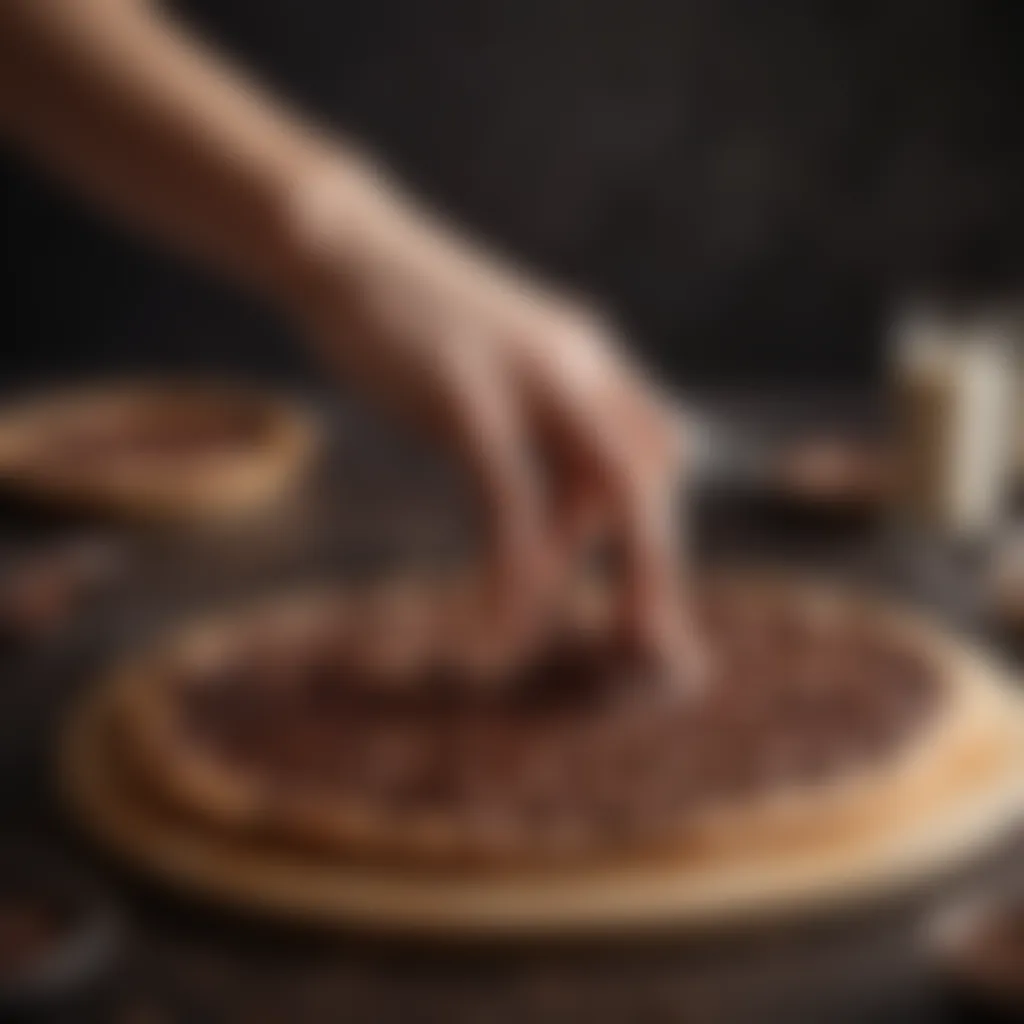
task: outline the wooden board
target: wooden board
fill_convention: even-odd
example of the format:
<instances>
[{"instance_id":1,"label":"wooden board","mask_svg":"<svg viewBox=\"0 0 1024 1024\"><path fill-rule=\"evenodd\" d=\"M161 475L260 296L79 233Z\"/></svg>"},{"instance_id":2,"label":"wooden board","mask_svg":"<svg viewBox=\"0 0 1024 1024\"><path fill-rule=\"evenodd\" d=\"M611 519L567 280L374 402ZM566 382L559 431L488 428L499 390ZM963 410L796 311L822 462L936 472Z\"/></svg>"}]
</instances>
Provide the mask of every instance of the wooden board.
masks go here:
<instances>
[{"instance_id":1,"label":"wooden board","mask_svg":"<svg viewBox=\"0 0 1024 1024\"><path fill-rule=\"evenodd\" d=\"M980 654L964 648L958 670L974 674L972 684L996 692L1009 710L1003 728L995 732L984 766L943 787L940 800L859 841L774 854L761 851L722 862L653 858L582 868L472 873L346 863L301 851L220 835L139 796L112 758L109 737L111 690L100 687L77 711L66 734L62 754L62 782L79 817L105 845L151 875L188 892L240 908L302 923L454 938L623 934L740 925L774 917L837 910L923 883L984 853L1020 818L1024 806L1024 716L998 670Z\"/></svg>"}]
</instances>

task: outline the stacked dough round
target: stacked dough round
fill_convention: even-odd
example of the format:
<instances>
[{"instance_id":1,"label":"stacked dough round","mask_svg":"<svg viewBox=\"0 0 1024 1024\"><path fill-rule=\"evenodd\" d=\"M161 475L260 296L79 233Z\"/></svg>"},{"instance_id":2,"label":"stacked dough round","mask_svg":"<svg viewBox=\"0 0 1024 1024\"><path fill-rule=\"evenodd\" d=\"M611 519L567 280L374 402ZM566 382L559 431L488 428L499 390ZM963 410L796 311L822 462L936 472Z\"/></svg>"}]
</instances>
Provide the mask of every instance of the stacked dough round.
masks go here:
<instances>
[{"instance_id":1,"label":"stacked dough round","mask_svg":"<svg viewBox=\"0 0 1024 1024\"><path fill-rule=\"evenodd\" d=\"M67 391L21 401L0 413L0 483L10 492L69 508L136 520L180 522L222 520L262 508L288 492L308 464L316 443L311 419L294 404L255 390L220 384L137 382Z\"/></svg>"}]
</instances>

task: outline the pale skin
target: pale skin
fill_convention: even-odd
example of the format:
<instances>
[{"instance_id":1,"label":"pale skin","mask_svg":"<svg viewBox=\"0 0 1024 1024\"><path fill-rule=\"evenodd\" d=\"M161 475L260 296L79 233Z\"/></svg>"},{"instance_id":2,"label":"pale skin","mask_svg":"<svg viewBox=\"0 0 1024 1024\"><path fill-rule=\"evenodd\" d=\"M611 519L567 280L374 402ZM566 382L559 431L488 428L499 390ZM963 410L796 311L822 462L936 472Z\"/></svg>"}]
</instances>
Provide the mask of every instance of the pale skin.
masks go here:
<instances>
[{"instance_id":1,"label":"pale skin","mask_svg":"<svg viewBox=\"0 0 1024 1024\"><path fill-rule=\"evenodd\" d=\"M254 289L283 310L341 379L444 444L476 484L489 540L477 611L490 649L511 657L529 646L545 609L573 574L595 533L612 540L622 555L615 625L661 656L693 662L680 596L678 534L673 508L680 468L678 418L654 386L629 360L607 322L471 243L408 197L355 147L298 119L151 3L140 0L0 0L0 127L7 138L56 175L131 223Z\"/></svg>"}]
</instances>

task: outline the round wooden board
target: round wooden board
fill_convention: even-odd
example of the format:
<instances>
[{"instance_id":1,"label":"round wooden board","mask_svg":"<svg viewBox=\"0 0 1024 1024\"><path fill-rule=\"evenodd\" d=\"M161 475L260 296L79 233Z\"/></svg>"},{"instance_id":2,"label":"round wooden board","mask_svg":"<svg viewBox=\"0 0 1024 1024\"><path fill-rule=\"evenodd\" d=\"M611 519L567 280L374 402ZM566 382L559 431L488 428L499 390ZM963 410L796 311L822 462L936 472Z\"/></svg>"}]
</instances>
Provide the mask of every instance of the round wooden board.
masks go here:
<instances>
[{"instance_id":1,"label":"round wooden board","mask_svg":"<svg viewBox=\"0 0 1024 1024\"><path fill-rule=\"evenodd\" d=\"M993 846L1019 818L1024 807L1024 714L998 669L979 653L957 646L958 670L974 674L973 684L991 691L1007 708L982 768L952 778L933 805L857 842L718 861L650 857L591 867L476 872L348 863L289 848L218 834L139 795L112 759L109 731L112 688L96 689L77 710L64 737L61 765L63 785L80 820L110 849L148 873L183 890L242 909L305 924L459 939L528 936L592 936L703 929L750 924L767 919L841 909L918 885L965 864Z\"/></svg>"}]
</instances>

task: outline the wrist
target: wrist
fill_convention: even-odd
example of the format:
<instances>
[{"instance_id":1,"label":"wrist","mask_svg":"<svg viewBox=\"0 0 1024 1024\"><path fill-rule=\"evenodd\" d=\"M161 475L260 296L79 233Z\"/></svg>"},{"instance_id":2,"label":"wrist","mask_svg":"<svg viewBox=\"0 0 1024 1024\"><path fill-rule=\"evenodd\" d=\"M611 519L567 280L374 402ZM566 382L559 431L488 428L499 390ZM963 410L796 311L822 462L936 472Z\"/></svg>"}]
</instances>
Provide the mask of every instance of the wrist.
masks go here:
<instances>
[{"instance_id":1,"label":"wrist","mask_svg":"<svg viewBox=\"0 0 1024 1024\"><path fill-rule=\"evenodd\" d=\"M389 262L397 250L421 234L418 216L410 203L381 169L359 155L335 153L310 160L284 183L278 199L278 254L270 290L287 309L304 313L310 304L318 302L328 288L336 296L338 289L357 288L371 267Z\"/></svg>"}]
</instances>

